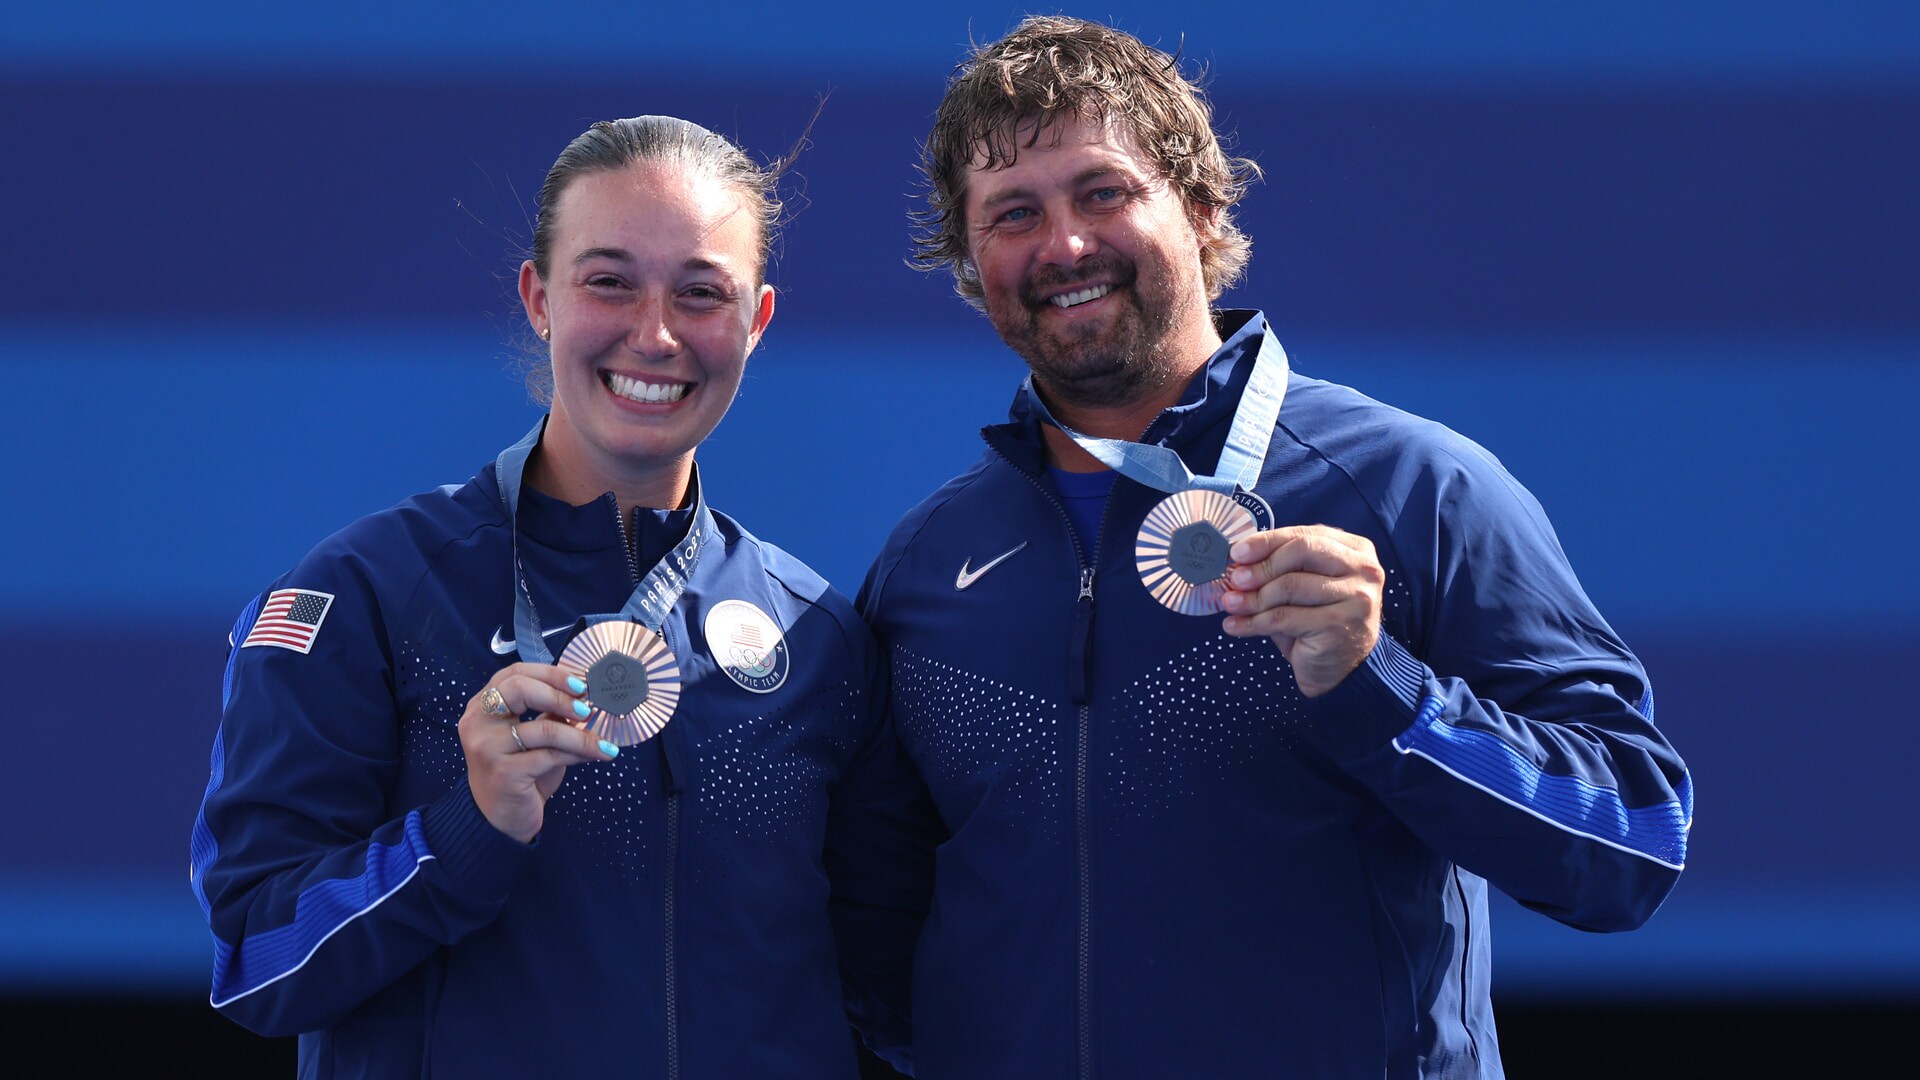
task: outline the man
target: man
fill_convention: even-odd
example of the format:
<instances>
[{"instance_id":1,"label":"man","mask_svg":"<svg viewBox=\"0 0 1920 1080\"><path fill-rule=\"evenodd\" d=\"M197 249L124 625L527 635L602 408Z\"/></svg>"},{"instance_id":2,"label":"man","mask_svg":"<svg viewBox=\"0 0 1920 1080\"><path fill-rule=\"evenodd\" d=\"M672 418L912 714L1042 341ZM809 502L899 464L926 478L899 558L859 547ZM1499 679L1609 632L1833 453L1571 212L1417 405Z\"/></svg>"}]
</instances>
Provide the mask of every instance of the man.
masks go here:
<instances>
[{"instance_id":1,"label":"man","mask_svg":"<svg viewBox=\"0 0 1920 1080\"><path fill-rule=\"evenodd\" d=\"M1488 884L1565 923L1600 932L1638 927L1669 892L1683 864L1692 797L1685 766L1654 725L1647 675L1583 594L1538 504L1483 450L1459 435L1330 383L1293 374L1260 313L1209 309L1246 263L1248 244L1230 214L1252 166L1222 153L1204 100L1170 57L1106 26L1038 17L975 53L951 81L924 153L932 201L919 258L946 268L1033 372L980 462L906 515L869 574L859 602L893 656L893 715L951 834L939 851L935 903L919 945L915 981L916 1066L924 1077L1501 1077L1489 992Z\"/></svg>"}]
</instances>

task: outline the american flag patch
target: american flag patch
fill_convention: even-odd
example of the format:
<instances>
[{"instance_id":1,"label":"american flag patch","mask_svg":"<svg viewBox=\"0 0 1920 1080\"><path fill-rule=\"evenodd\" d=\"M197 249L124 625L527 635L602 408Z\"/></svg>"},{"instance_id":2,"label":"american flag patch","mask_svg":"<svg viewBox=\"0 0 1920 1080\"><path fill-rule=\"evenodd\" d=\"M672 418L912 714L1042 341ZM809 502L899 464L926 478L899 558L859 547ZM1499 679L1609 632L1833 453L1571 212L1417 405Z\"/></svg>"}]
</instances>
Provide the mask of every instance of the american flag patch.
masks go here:
<instances>
[{"instance_id":1,"label":"american flag patch","mask_svg":"<svg viewBox=\"0 0 1920 1080\"><path fill-rule=\"evenodd\" d=\"M280 589L269 594L263 604L259 615L240 647L273 646L308 653L334 598L333 594L301 589Z\"/></svg>"}]
</instances>

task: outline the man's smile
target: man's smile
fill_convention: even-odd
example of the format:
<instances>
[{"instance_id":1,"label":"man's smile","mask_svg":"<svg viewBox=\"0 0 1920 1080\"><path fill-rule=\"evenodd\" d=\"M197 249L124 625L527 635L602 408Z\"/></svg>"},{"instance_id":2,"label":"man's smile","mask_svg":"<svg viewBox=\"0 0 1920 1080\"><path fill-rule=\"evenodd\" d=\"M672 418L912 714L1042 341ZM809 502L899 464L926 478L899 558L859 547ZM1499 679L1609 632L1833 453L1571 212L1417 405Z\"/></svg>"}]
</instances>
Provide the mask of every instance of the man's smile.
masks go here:
<instances>
[{"instance_id":1,"label":"man's smile","mask_svg":"<svg viewBox=\"0 0 1920 1080\"><path fill-rule=\"evenodd\" d=\"M1112 291L1113 285L1103 284L1071 292L1056 295L1049 298L1048 302L1061 309L1069 309L1105 296Z\"/></svg>"}]
</instances>

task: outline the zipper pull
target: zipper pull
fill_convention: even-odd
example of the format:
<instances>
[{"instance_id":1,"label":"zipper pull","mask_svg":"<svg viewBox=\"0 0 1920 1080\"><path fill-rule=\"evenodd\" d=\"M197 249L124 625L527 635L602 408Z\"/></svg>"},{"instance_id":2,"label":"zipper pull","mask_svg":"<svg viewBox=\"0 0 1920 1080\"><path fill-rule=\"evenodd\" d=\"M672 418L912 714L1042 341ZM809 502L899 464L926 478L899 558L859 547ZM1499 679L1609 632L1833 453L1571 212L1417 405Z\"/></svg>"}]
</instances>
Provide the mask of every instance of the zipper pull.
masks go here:
<instances>
[{"instance_id":1,"label":"zipper pull","mask_svg":"<svg viewBox=\"0 0 1920 1080\"><path fill-rule=\"evenodd\" d=\"M1076 706L1085 705L1089 700L1089 674L1091 658L1092 600L1093 568L1087 565L1081 572L1080 589L1069 646L1069 669L1068 674L1070 697Z\"/></svg>"}]
</instances>

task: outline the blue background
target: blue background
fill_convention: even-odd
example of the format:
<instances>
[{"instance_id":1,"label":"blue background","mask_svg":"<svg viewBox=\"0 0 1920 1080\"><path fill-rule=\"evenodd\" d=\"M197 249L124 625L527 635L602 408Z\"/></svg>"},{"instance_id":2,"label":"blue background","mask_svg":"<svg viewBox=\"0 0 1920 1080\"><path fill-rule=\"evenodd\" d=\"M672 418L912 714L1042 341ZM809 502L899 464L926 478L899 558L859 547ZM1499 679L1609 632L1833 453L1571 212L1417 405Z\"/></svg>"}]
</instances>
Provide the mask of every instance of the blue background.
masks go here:
<instances>
[{"instance_id":1,"label":"blue background","mask_svg":"<svg viewBox=\"0 0 1920 1080\"><path fill-rule=\"evenodd\" d=\"M892 519L979 453L978 426L1000 416L1023 369L941 279L905 266L917 143L967 38L995 38L1026 8L986 3L943 11L894 4L685 6L334 3L312 18L205 0L199 4L63 3L0 15L0 376L8 393L0 646L15 704L0 792L0 989L204 992L211 949L186 880L187 836L206 776L228 623L249 598L326 533L417 490L465 479L538 416L512 371L524 323L511 285L540 181L558 149L593 120L649 112L678 113L732 136L764 160L786 152L827 97L790 187L796 212L772 271L782 302L734 409L700 456L714 501L853 592ZM1370 3L1250 8L1121 2L1073 6L1208 65L1220 124L1266 171L1240 212L1255 245L1250 277L1226 302L1268 310L1297 367L1445 422L1488 446L1545 504L1585 585L1653 671L1662 725L1693 766L1699 804L1688 873L1655 921L1633 935L1586 936L1503 904L1497 917L1496 979L1507 999L1920 997L1912 672L1920 658L1920 575L1913 570L1920 340L1920 23L1908 3L1634 3Z\"/></svg>"}]
</instances>

